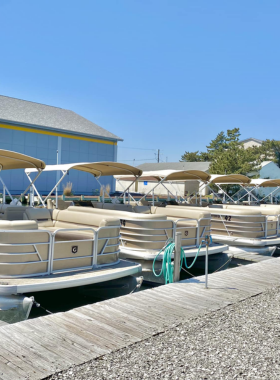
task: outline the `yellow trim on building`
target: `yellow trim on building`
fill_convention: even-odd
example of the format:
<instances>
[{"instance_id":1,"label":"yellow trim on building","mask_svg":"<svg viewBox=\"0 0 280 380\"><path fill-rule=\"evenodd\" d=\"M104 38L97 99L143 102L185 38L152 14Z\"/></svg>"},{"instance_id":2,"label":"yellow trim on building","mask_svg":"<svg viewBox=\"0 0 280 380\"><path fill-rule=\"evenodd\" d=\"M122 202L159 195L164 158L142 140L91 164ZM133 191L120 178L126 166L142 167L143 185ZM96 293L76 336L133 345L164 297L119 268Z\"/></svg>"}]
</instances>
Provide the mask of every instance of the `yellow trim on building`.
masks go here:
<instances>
[{"instance_id":1,"label":"yellow trim on building","mask_svg":"<svg viewBox=\"0 0 280 380\"><path fill-rule=\"evenodd\" d=\"M10 125L2 124L0 124L0 128L4 128L9 129L18 130L22 131L35 133L49 135L61 137L74 139L87 141L100 143L112 145L117 145L117 142L110 141L106 140L90 138L86 137L71 135L66 134L42 130L34 128L22 127Z\"/></svg>"}]
</instances>

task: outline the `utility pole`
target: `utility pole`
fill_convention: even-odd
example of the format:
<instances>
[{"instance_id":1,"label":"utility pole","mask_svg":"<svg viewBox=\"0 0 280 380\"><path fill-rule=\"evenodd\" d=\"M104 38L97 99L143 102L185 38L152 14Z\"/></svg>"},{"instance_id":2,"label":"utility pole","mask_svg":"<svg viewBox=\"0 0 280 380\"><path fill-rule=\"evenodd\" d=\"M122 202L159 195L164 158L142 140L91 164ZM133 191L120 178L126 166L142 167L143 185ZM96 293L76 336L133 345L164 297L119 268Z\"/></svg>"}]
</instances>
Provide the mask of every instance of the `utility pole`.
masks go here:
<instances>
[{"instance_id":1,"label":"utility pole","mask_svg":"<svg viewBox=\"0 0 280 380\"><path fill-rule=\"evenodd\" d=\"M157 160L158 164L159 163L160 157L160 149L158 149Z\"/></svg>"}]
</instances>

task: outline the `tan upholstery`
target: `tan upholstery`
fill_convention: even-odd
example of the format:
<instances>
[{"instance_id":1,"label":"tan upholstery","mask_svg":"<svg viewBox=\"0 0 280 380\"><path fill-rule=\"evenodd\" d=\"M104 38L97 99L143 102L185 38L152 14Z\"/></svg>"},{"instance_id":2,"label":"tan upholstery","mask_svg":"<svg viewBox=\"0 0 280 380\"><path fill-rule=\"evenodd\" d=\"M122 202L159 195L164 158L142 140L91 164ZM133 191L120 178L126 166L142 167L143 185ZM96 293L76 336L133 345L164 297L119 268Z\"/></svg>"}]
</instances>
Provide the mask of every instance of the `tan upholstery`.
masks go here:
<instances>
[{"instance_id":1,"label":"tan upholstery","mask_svg":"<svg viewBox=\"0 0 280 380\"><path fill-rule=\"evenodd\" d=\"M68 208L68 207L73 205L74 204L73 201L65 201L61 199L58 199L58 203L57 208L60 210L64 210ZM48 198L47 201L47 208L50 209L55 209L55 201L51 199Z\"/></svg>"},{"instance_id":2,"label":"tan upholstery","mask_svg":"<svg viewBox=\"0 0 280 380\"><path fill-rule=\"evenodd\" d=\"M53 227L54 225L53 220L52 222L51 212L49 209L43 208L29 208L25 210L24 217L25 220L35 220L38 224L39 227Z\"/></svg>"},{"instance_id":3,"label":"tan upholstery","mask_svg":"<svg viewBox=\"0 0 280 380\"><path fill-rule=\"evenodd\" d=\"M50 240L49 234L44 232L39 232L37 222L32 220L20 221L2 221L0 223L0 239L1 243L0 250L0 277L11 276L19 276L30 273L35 274L47 272L47 265L46 261L48 260L49 248L49 244L47 244ZM25 232L21 233L9 232L9 230L17 231L24 230ZM30 243L29 245L18 245L21 244L27 244ZM46 243L44 244L37 244L39 243Z\"/></svg>"},{"instance_id":4,"label":"tan upholstery","mask_svg":"<svg viewBox=\"0 0 280 380\"><path fill-rule=\"evenodd\" d=\"M8 204L1 204L0 207L0 219L7 220L23 220L23 216L26 209L30 207L28 206L12 206Z\"/></svg>"},{"instance_id":5,"label":"tan upholstery","mask_svg":"<svg viewBox=\"0 0 280 380\"><path fill-rule=\"evenodd\" d=\"M48 198L47 201L47 208L50 209L54 209L55 207L54 201L52 199Z\"/></svg>"},{"instance_id":6,"label":"tan upholstery","mask_svg":"<svg viewBox=\"0 0 280 380\"><path fill-rule=\"evenodd\" d=\"M58 202L57 208L60 210L64 210L73 205L74 203L71 201L65 201L61 199L58 199L58 200L57 204Z\"/></svg>"},{"instance_id":7,"label":"tan upholstery","mask_svg":"<svg viewBox=\"0 0 280 380\"><path fill-rule=\"evenodd\" d=\"M156 220L160 219L165 220L167 219L163 216L148 214L130 213L132 212L113 210L100 210L93 208L86 207L72 206L67 210L71 211L87 213L91 213L100 214L108 216L112 216L117 217L121 219L135 219Z\"/></svg>"},{"instance_id":8,"label":"tan upholstery","mask_svg":"<svg viewBox=\"0 0 280 380\"><path fill-rule=\"evenodd\" d=\"M193 221L180 221L177 225L183 236L182 242L183 246L196 245L196 238L198 233L199 238L198 245L205 235L210 233L211 214L203 208L203 212L190 210L180 210L180 208L170 209L160 207L132 206L138 207L138 211L144 211L151 210L152 214L139 213L123 211L99 209L103 215L118 216L121 220L121 231L122 243L125 247L130 248L152 250L160 250L164 245L167 239L173 236L172 229L173 223L182 218L197 219ZM80 212L93 214L98 212L98 209L82 207L70 207L68 211ZM200 222L201 227L197 233L197 224L196 220L202 218L207 218Z\"/></svg>"},{"instance_id":9,"label":"tan upholstery","mask_svg":"<svg viewBox=\"0 0 280 380\"><path fill-rule=\"evenodd\" d=\"M55 271L80 267L88 267L92 266L93 243L90 239L95 239L94 231L102 227L111 226L116 228L105 229L101 229L98 234L97 249L97 264L109 264L118 260L118 252L119 239L114 237L119 236L120 224L119 218L108 217L99 213L86 213L80 212L85 209L77 206L78 212L69 211L69 209L64 210L32 209L28 210L25 214L26 219L32 219L37 221L40 230L47 230L55 234L55 241L53 257L54 258L53 269ZM106 241L111 246L105 247ZM88 227L88 231L83 229ZM71 232L66 230L71 228ZM75 252L72 250L75 246Z\"/></svg>"},{"instance_id":10,"label":"tan upholstery","mask_svg":"<svg viewBox=\"0 0 280 380\"><path fill-rule=\"evenodd\" d=\"M191 208L193 209L179 207L177 206L168 206L166 207L156 207L152 208L152 213L157 214L164 215L177 218L182 218L197 219L206 218L211 219L211 215L210 211L209 211L204 208Z\"/></svg>"},{"instance_id":11,"label":"tan upholstery","mask_svg":"<svg viewBox=\"0 0 280 380\"><path fill-rule=\"evenodd\" d=\"M244 215L244 211L246 212L252 210L253 210L261 214L262 215L276 215L280 214L280 207L278 206L279 207L276 206L274 207L270 205L262 205L267 207L254 206L238 205L228 205L226 204L221 206L223 206L223 209L230 210L241 210Z\"/></svg>"},{"instance_id":12,"label":"tan upholstery","mask_svg":"<svg viewBox=\"0 0 280 380\"><path fill-rule=\"evenodd\" d=\"M211 213L211 234L225 235L248 238L261 238L265 237L265 230L266 216L271 214L269 209L263 212L260 207L243 206L233 205L221 205L223 208L217 207L201 208L191 207L191 209L198 211L198 209L202 211L209 210ZM277 235L277 217L274 212L274 216L268 217L267 232L267 237ZM167 208L171 207L175 208L177 207L183 209L183 207L177 206L168 206Z\"/></svg>"},{"instance_id":13,"label":"tan upholstery","mask_svg":"<svg viewBox=\"0 0 280 380\"><path fill-rule=\"evenodd\" d=\"M137 205L134 201L132 204L118 204L108 203L96 202L92 202L94 208L97 208L109 210L115 210L133 212L140 213L144 213L149 214L151 209L150 206L141 205Z\"/></svg>"},{"instance_id":14,"label":"tan upholstery","mask_svg":"<svg viewBox=\"0 0 280 380\"><path fill-rule=\"evenodd\" d=\"M38 228L37 222L32 220L28 221L14 221L0 220L0 231L3 230L37 230Z\"/></svg>"}]
</instances>

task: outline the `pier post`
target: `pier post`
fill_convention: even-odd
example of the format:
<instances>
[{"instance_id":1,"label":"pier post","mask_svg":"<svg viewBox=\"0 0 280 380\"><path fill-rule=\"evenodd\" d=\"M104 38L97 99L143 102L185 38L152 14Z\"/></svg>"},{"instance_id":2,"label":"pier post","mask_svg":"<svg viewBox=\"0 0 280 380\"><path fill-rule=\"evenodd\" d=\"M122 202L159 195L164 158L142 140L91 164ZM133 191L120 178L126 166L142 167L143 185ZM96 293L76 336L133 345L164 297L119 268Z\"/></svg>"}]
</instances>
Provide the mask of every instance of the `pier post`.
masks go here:
<instances>
[{"instance_id":1,"label":"pier post","mask_svg":"<svg viewBox=\"0 0 280 380\"><path fill-rule=\"evenodd\" d=\"M206 234L205 240L206 246L205 263L205 288L208 289L208 250L210 242L210 237L207 235Z\"/></svg>"},{"instance_id":2,"label":"pier post","mask_svg":"<svg viewBox=\"0 0 280 380\"><path fill-rule=\"evenodd\" d=\"M182 237L182 233L180 232L176 232L175 237L175 243L174 262L174 267L173 278L173 282L177 282L180 281L180 259L181 253Z\"/></svg>"}]
</instances>

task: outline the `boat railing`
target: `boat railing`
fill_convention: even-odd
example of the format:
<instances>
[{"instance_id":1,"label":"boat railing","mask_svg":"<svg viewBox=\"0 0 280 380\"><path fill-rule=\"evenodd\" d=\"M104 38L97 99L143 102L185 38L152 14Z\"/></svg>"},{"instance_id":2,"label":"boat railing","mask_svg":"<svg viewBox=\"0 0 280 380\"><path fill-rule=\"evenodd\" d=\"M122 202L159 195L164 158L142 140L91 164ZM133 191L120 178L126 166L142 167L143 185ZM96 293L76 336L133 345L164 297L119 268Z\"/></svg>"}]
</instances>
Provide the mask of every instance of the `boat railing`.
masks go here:
<instances>
[{"instance_id":1,"label":"boat railing","mask_svg":"<svg viewBox=\"0 0 280 380\"><path fill-rule=\"evenodd\" d=\"M164 230L166 239L162 241L165 243L170 237L167 231L171 231L171 236L173 239L174 223L172 220L152 219L144 219L124 218L126 219L121 219L121 229L126 229L138 231L143 231L144 227L143 226L137 227L127 226L126 224L127 220L129 222L135 222L148 223L149 225L153 224L158 223L160 223L167 226L165 227L149 227L147 228L151 231L160 231ZM123 246L125 245L123 241L124 239L121 237L120 239ZM170 225L171 223L171 227L169 227ZM158 236L160 235L156 235L154 236Z\"/></svg>"},{"instance_id":2,"label":"boat railing","mask_svg":"<svg viewBox=\"0 0 280 380\"><path fill-rule=\"evenodd\" d=\"M272 228L268 229L268 224L271 223L271 220L267 219L270 218L275 217L275 215L266 215L265 230L265 238L269 237L270 238L276 237L280 236L279 225L279 221L280 215L277 216L276 227L276 234L268 236L268 231L275 230L275 228Z\"/></svg>"},{"instance_id":3,"label":"boat railing","mask_svg":"<svg viewBox=\"0 0 280 380\"><path fill-rule=\"evenodd\" d=\"M117 236L109 237L100 237L99 235L102 230L115 229L120 227L118 226L104 226L95 230L95 239L97 243L96 245L95 243L95 254L94 252L95 258L95 262L94 266L99 267L97 268L102 267L110 265L112 265L112 263L108 264L97 264L97 257L98 255L102 255L111 254L109 255L119 254L120 250L119 248L121 236L119 233ZM104 240L105 242L100 252L99 254L98 252L98 241L102 241ZM110 248L111 247L116 247L116 248L113 252L105 253L106 248ZM113 239L117 239L117 243L109 244L111 240L115 240ZM120 261L118 260L113 264L116 264Z\"/></svg>"},{"instance_id":4,"label":"boat railing","mask_svg":"<svg viewBox=\"0 0 280 380\"><path fill-rule=\"evenodd\" d=\"M32 231L32 235L35 241L24 243L0 243L0 247L18 247L19 249L22 247L33 247L34 252L8 252L5 254L9 254L12 256L20 257L22 258L27 255L34 255L34 257L37 257L37 261L35 260L24 262L25 261L7 262L1 262L0 260L0 265L10 266L17 265L15 266L25 265L29 266L46 263L47 270L42 272L21 274L15 275L10 275L1 273L1 278L18 278L36 276L46 275L50 274L50 267L52 252L52 233L46 230L1 230L0 233L3 234L16 234L18 237L18 234L30 234ZM42 259L42 257L37 247L39 246L48 245L47 260ZM35 235L45 233L48 235L48 241L44 242L36 242ZM2 256L6 252L1 252Z\"/></svg>"},{"instance_id":5,"label":"boat railing","mask_svg":"<svg viewBox=\"0 0 280 380\"><path fill-rule=\"evenodd\" d=\"M97 263L97 259L96 248L97 244L93 244L96 236L96 232L93 228L89 227L84 228L62 228L58 229L52 233L52 253L50 263L50 273L53 273L69 271L69 269L64 269L54 270L53 267L55 262L60 261L76 260L86 258L91 258L91 265L86 266L82 267L71 268L71 270L86 270L95 267ZM82 242L92 242L92 255L79 255L71 257L55 258L55 246L60 244L71 243L71 244L75 243L79 243ZM63 232L76 232L78 231L89 231L93 232L93 237L86 239L64 240L56 241L56 234ZM74 250L78 246L72 246L72 253L75 254Z\"/></svg>"},{"instance_id":6,"label":"boat railing","mask_svg":"<svg viewBox=\"0 0 280 380\"><path fill-rule=\"evenodd\" d=\"M105 253L105 249L111 247L119 247L120 233L116 236L104 237L100 237L99 235L101 231L105 230L107 231L111 229L119 229L119 226L104 226L100 227L96 230L90 227L76 228L62 228L55 231L52 235L52 245L51 268L51 273L78 270L85 270L89 269L102 267L108 265L117 264L119 261L119 259L113 263L107 264L97 264L97 255L104 255L109 254L111 255L119 253L119 248L112 252ZM92 251L91 255L82 255L70 257L60 258L54 258L55 244L76 243L80 243L83 242L92 242ZM55 261L67 260L78 259L83 259L86 258L91 258L91 264L87 266L78 267L69 269L65 269L53 270L53 265ZM76 232L78 231L91 231L93 234L92 238L71 240L55 241L55 237L57 233L62 232ZM100 253L98 253L98 241L105 241ZM117 239L117 243L108 244L112 239Z\"/></svg>"},{"instance_id":7,"label":"boat railing","mask_svg":"<svg viewBox=\"0 0 280 380\"><path fill-rule=\"evenodd\" d=\"M2 266L1 278L18 278L40 276L63 272L69 272L92 269L102 267L108 265L113 265L119 263L118 256L117 259L110 263L102 264L98 264L97 259L98 255L118 255L119 249L119 241L120 237L119 233L113 236L100 236L100 232L105 230L116 229L119 231L119 226L104 226L95 230L91 227L77 228L60 228L53 232L48 231L47 229L33 230L1 230L0 233L15 234L28 234L32 233L33 241L25 243L0 243L0 247L17 247L19 248L18 252L7 252L13 257L21 257L21 260L14 262L0 262L0 266ZM71 266L55 270L53 264L61 260L66 262L75 259L86 259L91 259L90 265L84 266ZM55 248L58 244L72 243L77 245L72 246L72 257L65 257L55 258ZM65 239L56 241L56 235L60 232L74 233L78 231L79 232L88 231L92 232L87 239L84 235L82 239ZM4 273L3 266L7 268L12 265L23 266L30 266L30 271L27 270L26 273L9 275ZM91 255L85 254L75 255L75 250L78 244L84 242L92 242L92 251ZM38 247L48 245L47 258L43 259ZM36 234L47 234L48 237L48 241L38 242L36 240ZM46 271L34 271L34 265L42 264L46 263ZM26 261L22 259L27 255L34 255L38 260ZM26 252L26 249L22 249L21 247L29 247L33 247L34 252ZM98 242L104 241L104 245L102 247L100 252L98 252ZM110 252L105 252L106 248L111 248L113 247L117 247ZM117 242L109 243L116 238ZM5 252L0 253L5 254ZM33 264L33 269L31 268Z\"/></svg>"},{"instance_id":8,"label":"boat railing","mask_svg":"<svg viewBox=\"0 0 280 380\"><path fill-rule=\"evenodd\" d=\"M245 227L247 223L249 228L253 228L261 226L261 231L265 234L257 238L274 238L280 236L280 215L238 215L229 213L225 214L220 214L216 212L219 209L215 209L215 214L212 211L211 214L212 222L218 221L220 220L223 224L225 230L228 236L233 236L232 232L230 229L230 223L235 224L234 227L240 223L240 228ZM251 221L241 220L244 219L252 219L255 218L263 218L264 220ZM234 220L231 218L238 218L238 220ZM277 233L272 233L275 231ZM274 224L276 221L276 225ZM244 233L244 229L242 232ZM271 224L271 226L268 225Z\"/></svg>"},{"instance_id":9,"label":"boat railing","mask_svg":"<svg viewBox=\"0 0 280 380\"><path fill-rule=\"evenodd\" d=\"M197 224L194 226L187 226L187 228L190 229L196 229L195 244L190 246L186 245L181 248L199 247L200 243L200 241L205 235L210 233L210 230L211 218L201 218L197 219L191 218L180 218L173 222L173 237L174 241L175 239L176 232L180 232L178 230L186 230L186 228L186 226L184 226L178 227L178 223L185 222L194 222ZM183 238L185 240L192 240L195 238L191 237L185 237L188 236L188 232L186 236L186 232L185 233L181 235L185 235ZM209 225L201 225L201 220L205 220L209 221ZM202 226L203 227L202 231L200 234L200 230Z\"/></svg>"},{"instance_id":10,"label":"boat railing","mask_svg":"<svg viewBox=\"0 0 280 380\"><path fill-rule=\"evenodd\" d=\"M125 230L126 229L138 231L143 231L148 226L143 227L143 226L138 227L126 226L127 222L137 222L153 224L160 223L162 227L153 227L149 226L148 229L153 232L160 231L165 231L165 239L162 240L163 246L171 236L175 240L176 231L181 230L191 229L196 231L195 237L186 237L190 234L184 235L184 240L195 240L195 244L191 245L186 245L182 248L187 248L198 247L203 236L210 232L210 228L211 218L202 218L198 219L188 218L179 218L174 221L169 219L165 220L159 219L139 219L127 218L121 221L121 229ZM178 226L178 223L182 222L195 222L195 225L191 226ZM209 225L201 225L201 220L205 220L209 221ZM125 239L121 236L121 244L125 247ZM133 248L133 250L145 250L143 249ZM202 233L199 232L202 226L203 228ZM171 235L172 236L168 235L168 231L171 231ZM156 235L153 236L164 236L160 234ZM159 240L154 241L159 243ZM163 225L166 224L166 227Z\"/></svg>"}]
</instances>

